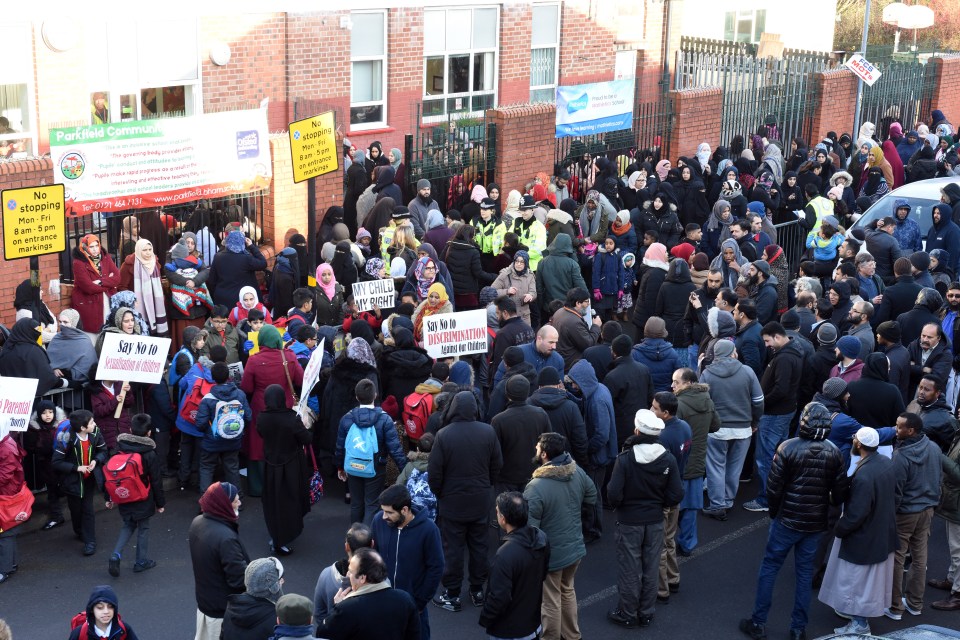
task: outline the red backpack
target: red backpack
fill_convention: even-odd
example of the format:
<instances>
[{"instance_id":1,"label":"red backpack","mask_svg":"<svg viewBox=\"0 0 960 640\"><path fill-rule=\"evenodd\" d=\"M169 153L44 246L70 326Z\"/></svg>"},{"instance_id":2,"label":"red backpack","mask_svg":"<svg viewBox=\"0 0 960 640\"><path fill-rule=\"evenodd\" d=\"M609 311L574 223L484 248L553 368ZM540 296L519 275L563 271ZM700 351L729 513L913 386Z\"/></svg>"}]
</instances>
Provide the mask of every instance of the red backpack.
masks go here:
<instances>
[{"instance_id":1,"label":"red backpack","mask_svg":"<svg viewBox=\"0 0 960 640\"><path fill-rule=\"evenodd\" d=\"M427 393L411 393L404 398L401 416L405 432L410 440L418 441L426 431L427 422L433 410L434 400L433 394Z\"/></svg>"},{"instance_id":2,"label":"red backpack","mask_svg":"<svg viewBox=\"0 0 960 640\"><path fill-rule=\"evenodd\" d=\"M195 424L197 413L201 402L204 396L215 386L213 382L209 382L200 374L194 382L190 392L186 397L178 415L190 424Z\"/></svg>"},{"instance_id":3,"label":"red backpack","mask_svg":"<svg viewBox=\"0 0 960 640\"><path fill-rule=\"evenodd\" d=\"M138 502L145 500L149 495L149 485L144 481L145 475L141 454L137 453L116 453L108 460L104 471L106 492L112 503L123 504Z\"/></svg>"},{"instance_id":4,"label":"red backpack","mask_svg":"<svg viewBox=\"0 0 960 640\"><path fill-rule=\"evenodd\" d=\"M89 626L86 610L75 615L71 620L71 631L79 627L81 628L79 636L79 640L88 640ZM119 614L115 614L114 620L120 628L121 634L115 638L118 640L125 640L128 636L126 627L120 618Z\"/></svg>"}]
</instances>

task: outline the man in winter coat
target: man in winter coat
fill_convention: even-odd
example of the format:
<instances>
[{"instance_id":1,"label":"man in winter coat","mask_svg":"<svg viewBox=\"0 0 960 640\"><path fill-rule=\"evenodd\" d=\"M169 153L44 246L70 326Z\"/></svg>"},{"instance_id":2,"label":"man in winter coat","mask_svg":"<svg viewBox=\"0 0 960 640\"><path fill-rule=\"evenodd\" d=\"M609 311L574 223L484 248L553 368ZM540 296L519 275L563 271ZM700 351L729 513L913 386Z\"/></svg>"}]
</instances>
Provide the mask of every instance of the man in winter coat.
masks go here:
<instances>
[{"instance_id":1,"label":"man in winter coat","mask_svg":"<svg viewBox=\"0 0 960 640\"><path fill-rule=\"evenodd\" d=\"M835 347L835 354L840 361L830 369L829 377L837 377L842 378L845 382L850 383L859 379L862 375L863 363L858 357L860 352L861 345L859 340L852 336L847 335L838 340Z\"/></svg>"},{"instance_id":2,"label":"man in winter coat","mask_svg":"<svg viewBox=\"0 0 960 640\"><path fill-rule=\"evenodd\" d=\"M756 304L750 299L741 299L734 308L733 315L737 325L735 344L740 361L752 369L759 380L764 369L766 354L763 338L761 334L762 326L758 320L758 310Z\"/></svg>"},{"instance_id":3,"label":"man in winter coat","mask_svg":"<svg viewBox=\"0 0 960 640\"><path fill-rule=\"evenodd\" d=\"M491 419L491 424L497 436L502 454L503 463L496 486L498 494L508 491L522 491L529 481L536 466L529 453L534 450L540 435L552 431L549 418L544 410L527 402L530 395L530 382L522 376L516 375L506 380L505 390L508 403L505 409Z\"/></svg>"},{"instance_id":4,"label":"man in winter coat","mask_svg":"<svg viewBox=\"0 0 960 640\"><path fill-rule=\"evenodd\" d=\"M902 397L904 406L911 401L911 394L910 375L911 371L910 356L906 348L901 342L901 333L899 324L896 320L880 323L877 327L876 333L877 347L877 352L885 355L889 364L887 380L899 389Z\"/></svg>"},{"instance_id":5,"label":"man in winter coat","mask_svg":"<svg viewBox=\"0 0 960 640\"><path fill-rule=\"evenodd\" d=\"M932 217L933 223L928 232L926 240L926 249L928 253L936 249L946 250L951 257L951 262L948 266L956 274L960 268L960 227L952 221L953 210L949 204L937 203L932 209Z\"/></svg>"},{"instance_id":6,"label":"man in winter coat","mask_svg":"<svg viewBox=\"0 0 960 640\"><path fill-rule=\"evenodd\" d=\"M391 585L395 588L407 592L413 599L420 616L421 640L430 640L428 606L439 585L444 569L444 559L440 531L424 510L413 506L410 494L405 485L393 485L384 490L379 497L381 509L374 518L371 529L372 539L383 558Z\"/></svg>"},{"instance_id":7,"label":"man in winter coat","mask_svg":"<svg viewBox=\"0 0 960 640\"><path fill-rule=\"evenodd\" d=\"M427 219L429 211L434 210L439 211L439 207L436 201L431 197L431 185L429 181L425 179L420 179L417 183L417 197L410 201L407 205L411 215L411 220L414 226L415 234L418 239L422 239L426 229Z\"/></svg>"},{"instance_id":8,"label":"man in winter coat","mask_svg":"<svg viewBox=\"0 0 960 640\"><path fill-rule=\"evenodd\" d=\"M945 453L948 451L958 431L958 424L943 394L946 386L941 377L931 374L926 374L921 379L917 387L915 400L908 405L907 410L920 416L923 423L923 433Z\"/></svg>"},{"instance_id":9,"label":"man in winter coat","mask_svg":"<svg viewBox=\"0 0 960 640\"><path fill-rule=\"evenodd\" d=\"M245 394L239 390L230 377L230 371L225 363L219 362L213 365L210 373L215 385L202 400L198 409L195 423L196 429L204 434L200 442L200 491L204 493L213 481L214 473L218 465L222 465L225 480L240 487L239 464L239 453L242 440L241 435L244 429L250 425L252 414ZM240 430L226 433L215 424L219 421L225 424L237 422L241 425Z\"/></svg>"},{"instance_id":10,"label":"man in winter coat","mask_svg":"<svg viewBox=\"0 0 960 640\"><path fill-rule=\"evenodd\" d=\"M936 324L939 329L940 319L937 315L943 303L942 295L934 289L925 287L918 293L912 309L903 313L896 317L901 329L903 344L908 345L920 336L925 325L930 324Z\"/></svg>"},{"instance_id":11,"label":"man in winter coat","mask_svg":"<svg viewBox=\"0 0 960 640\"><path fill-rule=\"evenodd\" d=\"M564 369L563 359L557 349L559 335L556 329L548 324L543 326L537 331L535 340L519 346L524 361L532 365L534 371L538 373L548 366L554 367L558 371L562 373ZM502 358L497 367L493 380L494 387L503 380L506 369L505 363Z\"/></svg>"},{"instance_id":12,"label":"man in winter coat","mask_svg":"<svg viewBox=\"0 0 960 640\"><path fill-rule=\"evenodd\" d=\"M541 309L546 309L549 303L555 300L565 300L567 292L575 288L587 288L580 266L576 260L570 236L565 234L558 234L549 247L548 253L540 263L536 271L537 301Z\"/></svg>"},{"instance_id":13,"label":"man in winter coat","mask_svg":"<svg viewBox=\"0 0 960 640\"><path fill-rule=\"evenodd\" d=\"M554 367L545 367L538 376L538 388L529 399L529 404L540 407L547 413L552 432L562 435L566 440L566 449L580 467L584 468L588 463L587 450L588 444L586 428L580 409L570 397L563 384L560 373Z\"/></svg>"},{"instance_id":14,"label":"man in winter coat","mask_svg":"<svg viewBox=\"0 0 960 640\"><path fill-rule=\"evenodd\" d=\"M648 368L631 357L633 342L629 336L621 335L614 339L611 348L614 359L609 371L602 381L609 391L612 399L616 425L617 450L621 449L626 439L633 435L633 418L640 409L649 407L653 400L654 390L652 379Z\"/></svg>"},{"instance_id":15,"label":"man in winter coat","mask_svg":"<svg viewBox=\"0 0 960 640\"><path fill-rule=\"evenodd\" d=\"M901 250L904 254L908 255L914 252L923 250L921 230L917 222L910 217L911 207L908 200L901 198L894 199L894 209L895 227L893 234Z\"/></svg>"},{"instance_id":16,"label":"man in winter coat","mask_svg":"<svg viewBox=\"0 0 960 640\"><path fill-rule=\"evenodd\" d=\"M528 525L542 529L551 545L547 577L543 582L542 624L544 640L559 640L563 638L580 638L577 601L574 582L577 569L586 552L580 515L600 502L599 493L594 483L565 450L566 442L560 434L548 433L541 436L535 451L536 457L541 466L536 469L524 492L529 508Z\"/></svg>"},{"instance_id":17,"label":"man in winter coat","mask_svg":"<svg viewBox=\"0 0 960 640\"><path fill-rule=\"evenodd\" d=\"M631 356L634 360L647 368L650 374L655 392L669 390L672 372L679 368L681 364L672 344L665 339L668 334L664 320L656 316L648 318L643 328L643 340L632 349Z\"/></svg>"},{"instance_id":18,"label":"man in winter coat","mask_svg":"<svg viewBox=\"0 0 960 640\"><path fill-rule=\"evenodd\" d=\"M576 287L567 291L564 306L555 312L550 322L558 333L557 349L564 361L564 370L569 372L575 363L581 359L584 351L598 341L600 333L602 322L599 316L595 316L589 326L585 320L586 315L590 308L590 293L584 288Z\"/></svg>"},{"instance_id":19,"label":"man in winter coat","mask_svg":"<svg viewBox=\"0 0 960 640\"><path fill-rule=\"evenodd\" d=\"M740 474L749 446L752 433L757 427L764 411L763 392L756 376L751 369L736 360L736 350L733 342L729 340L719 340L714 347L714 361L706 368L701 377L701 382L709 386L710 394L720 418L721 428L708 436L706 467L709 506L703 509L704 514L719 520L726 520L728 509L732 507L738 489Z\"/></svg>"},{"instance_id":20,"label":"man in winter coat","mask_svg":"<svg viewBox=\"0 0 960 640\"><path fill-rule=\"evenodd\" d=\"M714 303L722 285L722 272L718 269L712 269L708 272L705 284L690 295L683 320L683 328L688 346L688 364L692 367L696 367L699 347L704 338L708 333L708 314Z\"/></svg>"},{"instance_id":21,"label":"man in winter coat","mask_svg":"<svg viewBox=\"0 0 960 640\"><path fill-rule=\"evenodd\" d=\"M840 452L834 444L826 439L831 429L830 413L820 403L809 403L801 413L798 437L790 439L781 444L773 461L767 485L767 496L772 521L770 525L765 553L758 578L755 603L751 617L740 621L740 630L754 640L766 638L765 628L777 575L789 552L793 548L796 568L795 600L790 625L790 640L802 640L805 636L814 570L814 559L819 541L828 527L828 513L831 504L836 505L843 500L848 485L846 471Z\"/></svg>"},{"instance_id":22,"label":"man in winter coat","mask_svg":"<svg viewBox=\"0 0 960 640\"><path fill-rule=\"evenodd\" d=\"M506 388L508 380L515 376L520 376L528 380L531 388L536 384L538 374L534 366L524 360L522 350L517 347L510 347L505 351L502 364L506 367L503 374L492 390L486 408L485 419L489 424L494 417L504 411L509 401Z\"/></svg>"},{"instance_id":23,"label":"man in winter coat","mask_svg":"<svg viewBox=\"0 0 960 640\"><path fill-rule=\"evenodd\" d=\"M920 378L926 375L931 375L939 379L941 388L945 389L951 370L953 359L953 354L938 323L929 323L924 325L919 337L908 344L907 349L910 359L911 388L920 383Z\"/></svg>"},{"instance_id":24,"label":"man in winter coat","mask_svg":"<svg viewBox=\"0 0 960 640\"><path fill-rule=\"evenodd\" d=\"M256 559L248 564L244 574L245 591L240 594L232 594L227 597L227 605L222 624L222 637L240 640L263 640L272 634L277 621L276 602L282 594L283 576L283 566L277 558L269 557Z\"/></svg>"},{"instance_id":25,"label":"man in winter coat","mask_svg":"<svg viewBox=\"0 0 960 640\"><path fill-rule=\"evenodd\" d=\"M912 413L903 413L896 419L897 443L892 457L897 479L896 493L897 513L896 518L899 541L894 563L893 586L889 609L883 613L894 620L900 620L905 608L913 615L921 615L926 579L928 543L934 507L939 506L942 474L941 451L923 432L923 424L920 416ZM911 565L904 584L904 564L907 553L911 554Z\"/></svg>"},{"instance_id":26,"label":"man in winter coat","mask_svg":"<svg viewBox=\"0 0 960 640\"><path fill-rule=\"evenodd\" d=\"M534 342L535 334L530 325L519 316L516 302L508 296L500 296L495 300L496 310L496 316L499 326L494 341L491 361L492 371L489 378L494 379L496 370L502 360L503 353L509 346L519 346Z\"/></svg>"},{"instance_id":27,"label":"man in winter coat","mask_svg":"<svg viewBox=\"0 0 960 640\"><path fill-rule=\"evenodd\" d=\"M503 542L497 552L491 567L491 575L486 586L483 608L480 615L479 624L486 629L488 636L499 638L533 638L541 629L542 585L547 577L551 547L544 532L529 525L528 504L520 492L506 492L499 495L496 502L497 523L505 533Z\"/></svg>"},{"instance_id":28,"label":"man in winter coat","mask_svg":"<svg viewBox=\"0 0 960 640\"><path fill-rule=\"evenodd\" d=\"M342 589L342 580L346 577L350 559L357 550L366 547L372 547L373 544L370 527L361 523L353 523L347 531L344 544L345 557L338 560L323 570L318 578L315 588L314 597L314 621L315 627L333 611L335 594Z\"/></svg>"},{"instance_id":29,"label":"man in winter coat","mask_svg":"<svg viewBox=\"0 0 960 640\"><path fill-rule=\"evenodd\" d=\"M447 411L449 424L438 432L428 463L429 484L438 501L438 507L443 516L441 520L445 566L442 581L444 592L432 600L436 606L455 612L461 609L460 595L463 579L463 565L465 547L469 547L469 593L474 606L483 606L482 587L488 575L487 544L489 516L493 487L504 464L496 434L490 425L479 421L479 411L476 398L469 390L456 393Z\"/></svg>"},{"instance_id":30,"label":"man in winter coat","mask_svg":"<svg viewBox=\"0 0 960 640\"><path fill-rule=\"evenodd\" d=\"M881 353L870 354L864 363L860 379L848 384L847 413L862 425L877 428L894 425L898 416L906 409L901 394L893 392L897 387L888 382L888 359Z\"/></svg>"},{"instance_id":31,"label":"man in winter coat","mask_svg":"<svg viewBox=\"0 0 960 640\"><path fill-rule=\"evenodd\" d=\"M588 461L587 472L600 492L605 485L607 466L615 459L617 452L616 423L613 403L609 390L597 381L593 368L586 361L575 364L567 376L570 389L579 400L582 407L588 439ZM602 532L602 505L598 502L593 510L592 519L585 520L585 538L588 543L598 539Z\"/></svg>"},{"instance_id":32,"label":"man in winter coat","mask_svg":"<svg viewBox=\"0 0 960 640\"><path fill-rule=\"evenodd\" d=\"M908 258L898 258L894 264L894 270L897 279L893 285L884 280L887 285L883 293L883 299L877 308L874 321L878 324L890 320L895 320L902 314L912 309L922 288L916 281L912 273L912 265ZM878 261L877 273L880 274Z\"/></svg>"},{"instance_id":33,"label":"man in winter coat","mask_svg":"<svg viewBox=\"0 0 960 640\"><path fill-rule=\"evenodd\" d=\"M756 284L757 292L754 298L757 311L757 321L763 327L769 322L776 319L777 313L777 290L778 280L770 271L770 265L764 260L756 260L748 268L747 275L751 282Z\"/></svg>"},{"instance_id":34,"label":"man in winter coat","mask_svg":"<svg viewBox=\"0 0 960 640\"><path fill-rule=\"evenodd\" d=\"M657 596L660 560L664 539L664 510L677 505L683 497L681 474L675 456L659 441L665 423L647 408L637 412L635 419L635 434L626 443L628 448L617 456L608 488L608 498L617 513L618 606L607 614L608 620L623 627L648 626L652 623Z\"/></svg>"}]
</instances>

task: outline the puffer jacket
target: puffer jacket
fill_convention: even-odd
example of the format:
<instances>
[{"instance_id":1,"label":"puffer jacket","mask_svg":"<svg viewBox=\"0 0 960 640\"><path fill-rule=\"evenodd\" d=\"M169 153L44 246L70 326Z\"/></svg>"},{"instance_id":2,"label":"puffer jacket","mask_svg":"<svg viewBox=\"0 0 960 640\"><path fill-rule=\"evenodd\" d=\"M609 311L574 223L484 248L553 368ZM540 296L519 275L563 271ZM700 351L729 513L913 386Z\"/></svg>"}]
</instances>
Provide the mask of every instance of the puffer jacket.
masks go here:
<instances>
[{"instance_id":1,"label":"puffer jacket","mask_svg":"<svg viewBox=\"0 0 960 640\"><path fill-rule=\"evenodd\" d=\"M690 342L687 334L684 330L683 320L689 303L689 294L697 289L690 276L690 271L687 262L683 260L675 260L670 263L670 267L657 295L654 314L664 320L668 334L667 341L677 348L683 348L689 346Z\"/></svg>"},{"instance_id":2,"label":"puffer jacket","mask_svg":"<svg viewBox=\"0 0 960 640\"><path fill-rule=\"evenodd\" d=\"M571 379L580 389L582 396L584 418L588 437L588 455L591 467L604 467L613 461L617 454L617 440L615 414L612 399L609 390L598 381L590 363L581 360L572 367L568 374Z\"/></svg>"},{"instance_id":3,"label":"puffer jacket","mask_svg":"<svg viewBox=\"0 0 960 640\"><path fill-rule=\"evenodd\" d=\"M451 240L444 251L444 259L451 276L455 292L462 295L477 294L481 286L490 285L495 279L497 275L483 271L481 264L480 251L475 244Z\"/></svg>"},{"instance_id":4,"label":"puffer jacket","mask_svg":"<svg viewBox=\"0 0 960 640\"><path fill-rule=\"evenodd\" d=\"M631 210L631 221L638 230L638 236L648 231L656 231L658 235L658 241L666 246L668 251L678 244L683 233L683 228L677 214L677 206L669 202L659 210L654 210L652 200L643 203L643 208Z\"/></svg>"},{"instance_id":5,"label":"puffer jacket","mask_svg":"<svg viewBox=\"0 0 960 640\"><path fill-rule=\"evenodd\" d=\"M840 450L831 442L822 438L827 434L810 435L805 426L801 426L799 437L787 440L778 447L767 481L767 493L770 517L779 519L784 526L799 532L810 533L825 531L828 527L828 513L830 505L841 504L846 497L847 481L846 470Z\"/></svg>"},{"instance_id":6,"label":"puffer jacket","mask_svg":"<svg viewBox=\"0 0 960 640\"><path fill-rule=\"evenodd\" d=\"M960 524L960 437L956 437L953 442L948 453L941 456L941 462L943 471L940 502L935 512L950 523Z\"/></svg>"},{"instance_id":7,"label":"puffer jacket","mask_svg":"<svg viewBox=\"0 0 960 640\"><path fill-rule=\"evenodd\" d=\"M661 338L645 338L641 343L633 347L631 354L634 360L646 366L649 370L652 378L655 392L669 391L673 372L681 366L671 343Z\"/></svg>"},{"instance_id":8,"label":"puffer jacket","mask_svg":"<svg viewBox=\"0 0 960 640\"><path fill-rule=\"evenodd\" d=\"M564 300L568 290L575 287L587 288L580 267L575 258L570 236L562 233L557 235L550 247L548 255L541 261L535 274L538 301L543 309L550 302L554 300Z\"/></svg>"},{"instance_id":9,"label":"puffer jacket","mask_svg":"<svg viewBox=\"0 0 960 640\"><path fill-rule=\"evenodd\" d=\"M695 383L677 393L678 405L676 417L687 422L690 426L692 431L691 449L683 475L684 480L702 478L705 473L705 461L708 434L716 431L721 426L720 419L709 393L709 386L705 384Z\"/></svg>"},{"instance_id":10,"label":"puffer jacket","mask_svg":"<svg viewBox=\"0 0 960 640\"><path fill-rule=\"evenodd\" d=\"M899 441L894 449L893 460L897 477L897 514L912 514L921 512L928 508L937 506L940 501L940 484L942 477L941 462L941 450L926 436L922 434L903 441Z\"/></svg>"}]
</instances>

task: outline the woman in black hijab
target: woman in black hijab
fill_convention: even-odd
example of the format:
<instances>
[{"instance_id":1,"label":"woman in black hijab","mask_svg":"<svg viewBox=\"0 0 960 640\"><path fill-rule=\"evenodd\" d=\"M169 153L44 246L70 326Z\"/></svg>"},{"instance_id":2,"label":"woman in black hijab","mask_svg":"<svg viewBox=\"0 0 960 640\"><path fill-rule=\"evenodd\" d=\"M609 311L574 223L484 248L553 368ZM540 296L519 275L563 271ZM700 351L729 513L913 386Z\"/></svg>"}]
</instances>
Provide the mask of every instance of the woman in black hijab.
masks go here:
<instances>
[{"instance_id":1,"label":"woman in black hijab","mask_svg":"<svg viewBox=\"0 0 960 640\"><path fill-rule=\"evenodd\" d=\"M334 277L337 283L341 284L346 292L352 292L352 285L359 279L358 270L351 249L351 243L345 240L337 243L334 256L330 264L334 272Z\"/></svg>"},{"instance_id":2,"label":"woman in black hijab","mask_svg":"<svg viewBox=\"0 0 960 640\"><path fill-rule=\"evenodd\" d=\"M36 395L42 395L53 389L67 386L69 380L57 376L51 366L46 351L37 343L40 336L40 324L32 318L22 318L15 323L0 352L0 376L34 378L38 380Z\"/></svg>"},{"instance_id":3,"label":"woman in black hijab","mask_svg":"<svg viewBox=\"0 0 960 640\"><path fill-rule=\"evenodd\" d=\"M56 325L55 321L50 311L42 301L41 296L41 290L39 286L33 286L29 278L22 281L16 288L14 304L15 310L30 310L32 318L44 326Z\"/></svg>"},{"instance_id":4,"label":"woman in black hijab","mask_svg":"<svg viewBox=\"0 0 960 640\"><path fill-rule=\"evenodd\" d=\"M288 246L296 250L298 270L298 286L301 287L307 286L307 278L311 270L308 263L307 247L307 243L306 239L303 235L298 233L291 236L288 242ZM321 242L316 246L322 246Z\"/></svg>"}]
</instances>

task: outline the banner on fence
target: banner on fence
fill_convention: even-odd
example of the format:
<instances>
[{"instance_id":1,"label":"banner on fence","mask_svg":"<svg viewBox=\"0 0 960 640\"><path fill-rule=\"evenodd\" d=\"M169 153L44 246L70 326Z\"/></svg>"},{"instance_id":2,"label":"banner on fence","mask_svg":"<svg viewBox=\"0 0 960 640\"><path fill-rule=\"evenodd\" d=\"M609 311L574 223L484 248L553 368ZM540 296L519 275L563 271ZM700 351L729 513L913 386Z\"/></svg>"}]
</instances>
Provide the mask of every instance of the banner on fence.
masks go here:
<instances>
[{"instance_id":1,"label":"banner on fence","mask_svg":"<svg viewBox=\"0 0 960 640\"><path fill-rule=\"evenodd\" d=\"M190 116L50 129L50 144L55 182L66 187L66 210L72 215L85 215L98 212L157 207L266 189L271 182L271 163L265 108Z\"/></svg>"},{"instance_id":2,"label":"banner on fence","mask_svg":"<svg viewBox=\"0 0 960 640\"><path fill-rule=\"evenodd\" d=\"M607 82L567 86L558 86L556 92L556 138L595 134L632 128L634 89L634 78Z\"/></svg>"},{"instance_id":3,"label":"banner on fence","mask_svg":"<svg viewBox=\"0 0 960 640\"><path fill-rule=\"evenodd\" d=\"M486 310L480 310L431 315L423 319L423 330L424 348L432 358L444 358L487 352L487 330Z\"/></svg>"},{"instance_id":4,"label":"banner on fence","mask_svg":"<svg viewBox=\"0 0 960 640\"><path fill-rule=\"evenodd\" d=\"M161 382L171 339L109 332L104 335L103 345L97 368L96 380L121 381L154 384Z\"/></svg>"},{"instance_id":5,"label":"banner on fence","mask_svg":"<svg viewBox=\"0 0 960 640\"><path fill-rule=\"evenodd\" d=\"M382 309L395 307L396 294L395 285L392 278L353 283L352 288L353 297L359 311L371 311L374 305Z\"/></svg>"},{"instance_id":6,"label":"banner on fence","mask_svg":"<svg viewBox=\"0 0 960 640\"><path fill-rule=\"evenodd\" d=\"M310 394L316 384L319 380L323 357L325 339L322 339L312 353L310 358L305 368L304 368L302 389L299 400L295 410L298 415L303 415L304 408L307 408Z\"/></svg>"},{"instance_id":7,"label":"banner on fence","mask_svg":"<svg viewBox=\"0 0 960 640\"><path fill-rule=\"evenodd\" d=\"M848 68L868 85L872 86L881 75L880 70L866 60L861 54L858 53L851 56L851 58L844 64Z\"/></svg>"},{"instance_id":8,"label":"banner on fence","mask_svg":"<svg viewBox=\"0 0 960 640\"><path fill-rule=\"evenodd\" d=\"M0 439L4 438L10 431L27 431L38 384L38 379L11 377L1 377L0 382Z\"/></svg>"}]
</instances>

